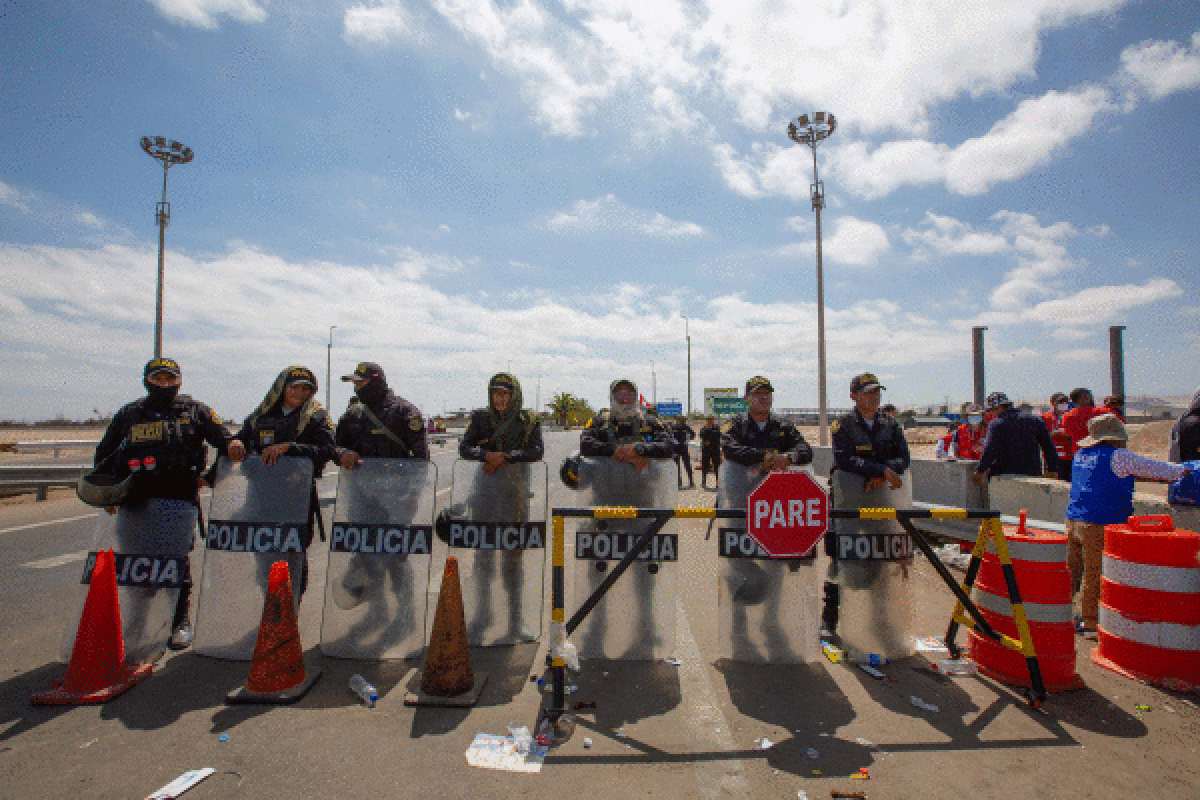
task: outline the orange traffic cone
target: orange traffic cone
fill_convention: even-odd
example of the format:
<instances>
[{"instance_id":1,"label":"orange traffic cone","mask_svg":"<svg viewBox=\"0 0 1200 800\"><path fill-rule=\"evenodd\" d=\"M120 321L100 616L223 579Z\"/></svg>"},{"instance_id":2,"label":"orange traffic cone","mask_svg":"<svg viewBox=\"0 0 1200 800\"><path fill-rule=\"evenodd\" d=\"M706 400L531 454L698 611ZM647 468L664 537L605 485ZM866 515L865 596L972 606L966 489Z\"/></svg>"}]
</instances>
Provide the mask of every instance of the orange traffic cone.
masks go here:
<instances>
[{"instance_id":1,"label":"orange traffic cone","mask_svg":"<svg viewBox=\"0 0 1200 800\"><path fill-rule=\"evenodd\" d=\"M49 689L32 695L31 701L37 705L103 703L119 695L152 673L153 664L126 665L124 644L116 579L114 550L98 552L66 675Z\"/></svg>"},{"instance_id":2,"label":"orange traffic cone","mask_svg":"<svg viewBox=\"0 0 1200 800\"><path fill-rule=\"evenodd\" d=\"M446 563L423 672L419 682L419 691L408 693L405 698L406 705L446 705L459 706L474 705L486 680L486 674L474 672L471 667L461 589L456 558L448 557Z\"/></svg>"},{"instance_id":3,"label":"orange traffic cone","mask_svg":"<svg viewBox=\"0 0 1200 800\"><path fill-rule=\"evenodd\" d=\"M289 566L285 560L272 564L262 619L257 637L248 677L244 686L227 694L226 702L246 704L291 703L301 698L319 678L321 672L319 668L308 671L304 662L290 580Z\"/></svg>"}]
</instances>

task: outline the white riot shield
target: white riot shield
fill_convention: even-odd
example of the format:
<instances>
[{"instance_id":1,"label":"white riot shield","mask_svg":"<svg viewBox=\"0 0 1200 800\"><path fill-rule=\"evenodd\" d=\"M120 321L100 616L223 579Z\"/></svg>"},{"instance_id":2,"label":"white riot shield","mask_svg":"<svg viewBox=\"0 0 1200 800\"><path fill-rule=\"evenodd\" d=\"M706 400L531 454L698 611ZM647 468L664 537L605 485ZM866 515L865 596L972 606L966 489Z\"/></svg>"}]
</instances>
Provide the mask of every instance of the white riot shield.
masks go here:
<instances>
[{"instance_id":1,"label":"white riot shield","mask_svg":"<svg viewBox=\"0 0 1200 800\"><path fill-rule=\"evenodd\" d=\"M844 649L854 653L874 653L889 659L913 656L912 618L909 583L913 564L913 545L911 538L895 520L833 519L836 570L840 601L838 631ZM903 475L904 484L899 490L886 487L866 492L863 476L838 470L831 479L833 506L840 509L875 508L912 508L912 483L909 475Z\"/></svg>"},{"instance_id":2,"label":"white riot shield","mask_svg":"<svg viewBox=\"0 0 1200 800\"><path fill-rule=\"evenodd\" d=\"M404 659L419 654L425 646L425 621L431 559L437 467L430 461L395 458L367 458L355 470L342 469L339 474L338 491L331 533L320 648L328 656L359 659Z\"/></svg>"},{"instance_id":3,"label":"white riot shield","mask_svg":"<svg viewBox=\"0 0 1200 800\"><path fill-rule=\"evenodd\" d=\"M678 534L664 531L655 536L649 547L609 590L578 627L572 637L583 657L632 660L656 660L675 655L676 588L679 546ZM579 467L580 506L628 506L642 508L676 508L678 491L678 472L673 460L651 459L645 472L611 458L583 459ZM575 534L573 589L575 610L583 604L653 521L649 519L581 519Z\"/></svg>"},{"instance_id":4,"label":"white riot shield","mask_svg":"<svg viewBox=\"0 0 1200 800\"><path fill-rule=\"evenodd\" d=\"M819 653L819 604L815 558L773 559L746 532L744 519L717 519L718 583L718 651L721 656L740 662L778 663L799 663L817 660ZM719 469L718 508L745 509L747 496L767 476L758 466L748 467L726 460Z\"/></svg>"},{"instance_id":5,"label":"white riot shield","mask_svg":"<svg viewBox=\"0 0 1200 800\"><path fill-rule=\"evenodd\" d=\"M479 461L458 460L454 465L448 542L450 553L458 559L468 640L471 645L505 645L538 640L541 634L546 548L547 469L544 462L510 463L488 476Z\"/></svg>"},{"instance_id":6,"label":"white riot shield","mask_svg":"<svg viewBox=\"0 0 1200 800\"><path fill-rule=\"evenodd\" d=\"M79 589L62 639L61 656L66 662L72 653L97 554L101 550L113 549L127 663L150 663L161 657L169 640L180 589L188 573L188 558L197 528L197 508L188 501L153 498L134 509L120 508L114 516L102 511L98 513L93 543L86 560Z\"/></svg>"},{"instance_id":7,"label":"white riot shield","mask_svg":"<svg viewBox=\"0 0 1200 800\"><path fill-rule=\"evenodd\" d=\"M272 563L282 560L288 562L294 601L299 603L306 544L312 539L310 507L313 488L313 464L308 458L283 457L269 467L256 457L250 457L237 465L224 458L219 461L207 520L205 537L206 557L198 605L194 649L201 655L234 660L251 660L261 621Z\"/></svg>"}]
</instances>

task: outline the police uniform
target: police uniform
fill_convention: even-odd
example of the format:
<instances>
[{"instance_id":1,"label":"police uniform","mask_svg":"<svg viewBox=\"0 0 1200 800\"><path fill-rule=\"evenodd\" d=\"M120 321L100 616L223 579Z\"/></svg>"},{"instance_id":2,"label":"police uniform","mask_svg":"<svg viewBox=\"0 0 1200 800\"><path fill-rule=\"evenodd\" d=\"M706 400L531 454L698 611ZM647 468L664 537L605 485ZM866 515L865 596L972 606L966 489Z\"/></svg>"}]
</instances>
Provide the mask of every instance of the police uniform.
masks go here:
<instances>
[{"instance_id":1,"label":"police uniform","mask_svg":"<svg viewBox=\"0 0 1200 800\"><path fill-rule=\"evenodd\" d=\"M681 416L676 421L672 429L672 433L677 442L675 459L677 465L680 469L680 488L682 488L682 476L685 470L689 480L689 488L694 487L694 481L691 463L689 441L696 437L696 433L687 423L686 418Z\"/></svg>"},{"instance_id":2,"label":"police uniform","mask_svg":"<svg viewBox=\"0 0 1200 800\"><path fill-rule=\"evenodd\" d=\"M388 388L382 369L375 364L366 362L357 366L355 373L343 377L342 380L367 379L368 384L356 392L359 402L351 404L338 423L335 436L336 455L339 459L349 450L364 458L404 458L429 459L426 429L419 411L415 405L396 395ZM384 427L371 418L368 409Z\"/></svg>"},{"instance_id":3,"label":"police uniform","mask_svg":"<svg viewBox=\"0 0 1200 800\"><path fill-rule=\"evenodd\" d=\"M508 373L498 373L489 382L487 407L473 411L459 447L460 458L484 462L488 453L503 452L510 462L534 462L543 459L544 449L540 420L523 408L523 397L519 382L514 376ZM495 413L491 401L491 391L498 388L504 389L510 393L509 409L502 415ZM514 430L504 432L502 436L497 436L497 422L502 429L508 426L515 426Z\"/></svg>"},{"instance_id":4,"label":"police uniform","mask_svg":"<svg viewBox=\"0 0 1200 800\"><path fill-rule=\"evenodd\" d=\"M899 475L907 471L910 463L910 451L900 423L890 415L877 411L870 423L856 408L835 420L831 427L831 442L834 463L832 469L857 474L866 479L884 478L887 469ZM831 632L837 627L839 595L838 585L830 580L824 584L825 598L823 613L823 625ZM879 385L876 377L869 372L855 377L851 383L851 392L865 391ZM825 537L826 554L832 557L836 555L836 532L832 530ZM836 506L836 500L833 496L833 481L831 480L831 505ZM836 560L831 567L832 575L837 573Z\"/></svg>"},{"instance_id":5,"label":"police uniform","mask_svg":"<svg viewBox=\"0 0 1200 800\"><path fill-rule=\"evenodd\" d=\"M214 447L220 455L226 455L230 437L221 420L208 406L178 392L178 385L172 388L157 387L148 380L154 373L167 372L181 378L181 369L173 359L160 358L149 361L143 371L147 396L124 406L115 414L95 451L94 462L97 469L122 478L133 475L133 486L125 506L138 506L150 498L183 500L198 507L198 478L202 475L207 459L206 443ZM188 614L192 580L189 573L183 579L172 627L181 638L170 643L173 648L186 647L191 641L191 629Z\"/></svg>"},{"instance_id":6,"label":"police uniform","mask_svg":"<svg viewBox=\"0 0 1200 800\"><path fill-rule=\"evenodd\" d=\"M658 419L640 412L626 420L619 420L608 411L603 411L592 419L588 426L580 434L580 453L586 457L612 457L619 445L634 444L636 453L647 458L673 458L676 443L674 438Z\"/></svg>"},{"instance_id":7,"label":"police uniform","mask_svg":"<svg viewBox=\"0 0 1200 800\"><path fill-rule=\"evenodd\" d=\"M701 442L702 472L702 488L705 484L707 475L710 471L717 477L721 461L721 443L722 433L719 426L715 422L702 426L699 432L699 438Z\"/></svg>"},{"instance_id":8,"label":"police uniform","mask_svg":"<svg viewBox=\"0 0 1200 800\"><path fill-rule=\"evenodd\" d=\"M734 417L729 428L721 437L721 449L725 458L743 466L752 466L761 464L767 454L783 454L788 456L793 465L809 465L813 459L812 449L794 424L770 414L765 424L760 425L747 414Z\"/></svg>"}]
</instances>

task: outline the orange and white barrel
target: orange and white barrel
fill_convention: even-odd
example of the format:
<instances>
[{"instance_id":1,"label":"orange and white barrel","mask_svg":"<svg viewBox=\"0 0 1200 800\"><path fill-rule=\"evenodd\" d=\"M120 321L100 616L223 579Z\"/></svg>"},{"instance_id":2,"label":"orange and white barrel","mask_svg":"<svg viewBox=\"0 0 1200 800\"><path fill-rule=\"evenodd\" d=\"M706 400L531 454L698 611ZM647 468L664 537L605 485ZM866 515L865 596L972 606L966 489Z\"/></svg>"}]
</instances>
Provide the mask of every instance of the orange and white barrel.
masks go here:
<instances>
[{"instance_id":1,"label":"orange and white barrel","mask_svg":"<svg viewBox=\"0 0 1200 800\"><path fill-rule=\"evenodd\" d=\"M1094 663L1130 677L1183 692L1200 689L1200 534L1175 528L1171 516L1160 515L1130 518L1125 525L1106 525L1098 631L1098 646L1091 652Z\"/></svg>"},{"instance_id":2,"label":"orange and white barrel","mask_svg":"<svg viewBox=\"0 0 1200 800\"><path fill-rule=\"evenodd\" d=\"M1083 685L1077 673L1071 583L1067 562L1068 542L1066 535L1049 531L1004 526L1004 532L1018 588L1046 691L1059 691L1077 688ZM983 616L994 629L1014 639L1020 640L1002 567L993 545L989 543L970 595ZM1031 685L1027 663L1024 655L971 630L968 636L968 654L983 674L1010 685L1027 687Z\"/></svg>"}]
</instances>

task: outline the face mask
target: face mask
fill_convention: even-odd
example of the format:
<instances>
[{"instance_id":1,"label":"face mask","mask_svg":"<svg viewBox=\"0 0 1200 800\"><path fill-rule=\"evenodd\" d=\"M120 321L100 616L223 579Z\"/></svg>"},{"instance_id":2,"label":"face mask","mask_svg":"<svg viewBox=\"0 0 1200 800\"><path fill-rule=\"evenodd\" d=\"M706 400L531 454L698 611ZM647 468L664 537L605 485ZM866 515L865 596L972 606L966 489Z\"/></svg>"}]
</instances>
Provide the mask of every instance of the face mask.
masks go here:
<instances>
[{"instance_id":1,"label":"face mask","mask_svg":"<svg viewBox=\"0 0 1200 800\"><path fill-rule=\"evenodd\" d=\"M982 423L982 415L969 415L967 418L969 424L973 426L977 426Z\"/></svg>"},{"instance_id":2,"label":"face mask","mask_svg":"<svg viewBox=\"0 0 1200 800\"><path fill-rule=\"evenodd\" d=\"M1068 408L1068 403L1055 403L1055 409L1060 412L1065 412Z\"/></svg>"}]
</instances>

